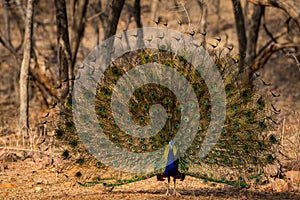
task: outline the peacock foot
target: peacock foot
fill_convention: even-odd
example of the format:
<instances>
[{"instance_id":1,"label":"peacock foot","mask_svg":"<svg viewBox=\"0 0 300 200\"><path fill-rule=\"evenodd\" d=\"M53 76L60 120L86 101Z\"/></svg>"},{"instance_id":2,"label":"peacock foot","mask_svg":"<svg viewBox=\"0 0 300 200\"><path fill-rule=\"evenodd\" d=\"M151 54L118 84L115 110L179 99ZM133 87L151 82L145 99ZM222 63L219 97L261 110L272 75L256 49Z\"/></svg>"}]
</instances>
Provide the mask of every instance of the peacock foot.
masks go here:
<instances>
[{"instance_id":1,"label":"peacock foot","mask_svg":"<svg viewBox=\"0 0 300 200\"><path fill-rule=\"evenodd\" d=\"M166 196L170 196L171 195L168 189L165 194Z\"/></svg>"},{"instance_id":2,"label":"peacock foot","mask_svg":"<svg viewBox=\"0 0 300 200\"><path fill-rule=\"evenodd\" d=\"M174 197L175 196L181 196L181 194L175 190L173 192Z\"/></svg>"}]
</instances>

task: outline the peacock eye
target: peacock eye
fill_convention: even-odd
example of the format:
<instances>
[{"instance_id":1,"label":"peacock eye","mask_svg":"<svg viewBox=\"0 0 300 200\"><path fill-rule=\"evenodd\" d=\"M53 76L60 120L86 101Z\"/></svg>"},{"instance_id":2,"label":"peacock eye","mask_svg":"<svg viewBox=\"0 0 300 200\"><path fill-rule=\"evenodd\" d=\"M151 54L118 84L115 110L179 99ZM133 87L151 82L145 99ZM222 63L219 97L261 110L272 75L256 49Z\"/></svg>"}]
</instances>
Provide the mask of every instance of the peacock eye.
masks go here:
<instances>
[{"instance_id":1,"label":"peacock eye","mask_svg":"<svg viewBox=\"0 0 300 200\"><path fill-rule=\"evenodd\" d=\"M61 139L63 135L63 131L59 129L57 130L56 131L56 137L59 139Z\"/></svg>"},{"instance_id":2,"label":"peacock eye","mask_svg":"<svg viewBox=\"0 0 300 200\"><path fill-rule=\"evenodd\" d=\"M249 90L247 90L242 93L242 98L245 100L249 100L251 96L251 91Z\"/></svg>"},{"instance_id":3,"label":"peacock eye","mask_svg":"<svg viewBox=\"0 0 300 200\"><path fill-rule=\"evenodd\" d=\"M74 140L69 144L73 147L76 147L78 144L79 143L75 140Z\"/></svg>"},{"instance_id":4,"label":"peacock eye","mask_svg":"<svg viewBox=\"0 0 300 200\"><path fill-rule=\"evenodd\" d=\"M235 135L233 135L233 140L236 141L238 140L238 137Z\"/></svg>"},{"instance_id":5,"label":"peacock eye","mask_svg":"<svg viewBox=\"0 0 300 200\"><path fill-rule=\"evenodd\" d=\"M132 103L131 106L134 110L137 106L135 103Z\"/></svg>"},{"instance_id":6,"label":"peacock eye","mask_svg":"<svg viewBox=\"0 0 300 200\"><path fill-rule=\"evenodd\" d=\"M196 73L198 77L201 77L202 75L201 71L196 70L198 71Z\"/></svg>"},{"instance_id":7,"label":"peacock eye","mask_svg":"<svg viewBox=\"0 0 300 200\"><path fill-rule=\"evenodd\" d=\"M259 128L263 130L264 128L265 130L266 126L264 122L259 122Z\"/></svg>"},{"instance_id":8,"label":"peacock eye","mask_svg":"<svg viewBox=\"0 0 300 200\"><path fill-rule=\"evenodd\" d=\"M265 106L265 102L261 96L257 101L257 103L260 109L263 109Z\"/></svg>"},{"instance_id":9,"label":"peacock eye","mask_svg":"<svg viewBox=\"0 0 300 200\"><path fill-rule=\"evenodd\" d=\"M273 135L272 134L269 138L269 141L274 144L278 141L277 140L275 136Z\"/></svg>"},{"instance_id":10,"label":"peacock eye","mask_svg":"<svg viewBox=\"0 0 300 200\"><path fill-rule=\"evenodd\" d=\"M167 49L166 45L161 45L159 48L159 50L164 51L168 50Z\"/></svg>"},{"instance_id":11,"label":"peacock eye","mask_svg":"<svg viewBox=\"0 0 300 200\"><path fill-rule=\"evenodd\" d=\"M164 102L166 104L172 103L170 102L172 101L168 98L166 98Z\"/></svg>"},{"instance_id":12,"label":"peacock eye","mask_svg":"<svg viewBox=\"0 0 300 200\"><path fill-rule=\"evenodd\" d=\"M145 120L144 117L141 117L140 120L142 122L146 121Z\"/></svg>"},{"instance_id":13,"label":"peacock eye","mask_svg":"<svg viewBox=\"0 0 300 200\"><path fill-rule=\"evenodd\" d=\"M167 118L168 120L172 119L172 114L171 113L167 113Z\"/></svg>"},{"instance_id":14,"label":"peacock eye","mask_svg":"<svg viewBox=\"0 0 300 200\"><path fill-rule=\"evenodd\" d=\"M65 159L67 159L69 156L69 151L67 150L65 150L62 155L64 158Z\"/></svg>"},{"instance_id":15,"label":"peacock eye","mask_svg":"<svg viewBox=\"0 0 300 200\"><path fill-rule=\"evenodd\" d=\"M97 167L101 167L102 163L101 165L101 162L97 162L96 165ZM99 180L100 182L100 178L99 176Z\"/></svg>"},{"instance_id":16,"label":"peacock eye","mask_svg":"<svg viewBox=\"0 0 300 200\"><path fill-rule=\"evenodd\" d=\"M137 150L137 147L133 147L132 150L134 152L138 151Z\"/></svg>"},{"instance_id":17,"label":"peacock eye","mask_svg":"<svg viewBox=\"0 0 300 200\"><path fill-rule=\"evenodd\" d=\"M85 160L82 158L78 158L80 159L77 159L76 163L80 164L80 165L84 164Z\"/></svg>"},{"instance_id":18,"label":"peacock eye","mask_svg":"<svg viewBox=\"0 0 300 200\"><path fill-rule=\"evenodd\" d=\"M225 92L228 93L231 91L231 87L230 86L226 86L225 88Z\"/></svg>"},{"instance_id":19,"label":"peacock eye","mask_svg":"<svg viewBox=\"0 0 300 200\"><path fill-rule=\"evenodd\" d=\"M267 158L268 163L269 162L273 162L274 161L274 157L272 155L268 155Z\"/></svg>"},{"instance_id":20,"label":"peacock eye","mask_svg":"<svg viewBox=\"0 0 300 200\"><path fill-rule=\"evenodd\" d=\"M147 105L145 105L144 108L144 110L147 110L145 111L149 110L149 106Z\"/></svg>"},{"instance_id":21,"label":"peacock eye","mask_svg":"<svg viewBox=\"0 0 300 200\"><path fill-rule=\"evenodd\" d=\"M253 132L250 130L248 130L246 131L248 136L250 137L253 136Z\"/></svg>"},{"instance_id":22,"label":"peacock eye","mask_svg":"<svg viewBox=\"0 0 300 200\"><path fill-rule=\"evenodd\" d=\"M238 106L236 105L234 105L233 108L234 111L237 111L238 110Z\"/></svg>"},{"instance_id":23,"label":"peacock eye","mask_svg":"<svg viewBox=\"0 0 300 200\"><path fill-rule=\"evenodd\" d=\"M78 178L82 176L81 172L76 172L75 176Z\"/></svg>"},{"instance_id":24,"label":"peacock eye","mask_svg":"<svg viewBox=\"0 0 300 200\"><path fill-rule=\"evenodd\" d=\"M246 114L246 118L250 120L250 119L254 118L252 116L252 114L253 113L249 112L247 113Z\"/></svg>"},{"instance_id":25,"label":"peacock eye","mask_svg":"<svg viewBox=\"0 0 300 200\"><path fill-rule=\"evenodd\" d=\"M256 163L258 163L258 159L257 158L253 158L253 162Z\"/></svg>"},{"instance_id":26,"label":"peacock eye","mask_svg":"<svg viewBox=\"0 0 300 200\"><path fill-rule=\"evenodd\" d=\"M143 94L143 90L142 89L138 89L138 94L141 95Z\"/></svg>"}]
</instances>

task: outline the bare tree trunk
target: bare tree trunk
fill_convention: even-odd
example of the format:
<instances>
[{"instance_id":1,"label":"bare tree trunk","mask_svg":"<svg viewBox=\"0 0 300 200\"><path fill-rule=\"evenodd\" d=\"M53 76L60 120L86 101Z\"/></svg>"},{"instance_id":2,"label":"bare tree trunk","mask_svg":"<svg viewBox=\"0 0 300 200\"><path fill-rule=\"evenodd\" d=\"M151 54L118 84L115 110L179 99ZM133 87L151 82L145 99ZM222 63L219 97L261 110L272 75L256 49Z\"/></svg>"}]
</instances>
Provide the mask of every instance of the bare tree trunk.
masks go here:
<instances>
[{"instance_id":1,"label":"bare tree trunk","mask_svg":"<svg viewBox=\"0 0 300 200\"><path fill-rule=\"evenodd\" d=\"M151 7L152 17L151 15L151 20L155 20L154 21L158 20L157 13L158 8L159 0L152 0Z\"/></svg>"},{"instance_id":2,"label":"bare tree trunk","mask_svg":"<svg viewBox=\"0 0 300 200\"><path fill-rule=\"evenodd\" d=\"M21 14L22 20L25 21L25 17L26 18L24 9L20 0L15 0L18 8Z\"/></svg>"},{"instance_id":3,"label":"bare tree trunk","mask_svg":"<svg viewBox=\"0 0 300 200\"><path fill-rule=\"evenodd\" d=\"M261 23L262 16L264 15L265 8L264 6L254 5L253 10L253 14L252 14L250 22L248 31L247 46L247 54L246 58L247 64L251 64L251 62L255 59L256 55L256 52L257 42L259 34L259 30Z\"/></svg>"},{"instance_id":4,"label":"bare tree trunk","mask_svg":"<svg viewBox=\"0 0 300 200\"><path fill-rule=\"evenodd\" d=\"M240 75L239 80L241 81L242 85L249 85L250 81L249 72L246 67L245 62L247 46L247 39L246 34L244 17L241 5L240 0L232 0L234 11L236 27L238 39L239 47L239 53L240 59L238 67L239 67L239 73Z\"/></svg>"},{"instance_id":5,"label":"bare tree trunk","mask_svg":"<svg viewBox=\"0 0 300 200\"><path fill-rule=\"evenodd\" d=\"M141 13L140 0L135 0L134 3L134 9L133 14L134 12L134 17L137 27L138 28L142 28L141 17Z\"/></svg>"},{"instance_id":6,"label":"bare tree trunk","mask_svg":"<svg viewBox=\"0 0 300 200\"><path fill-rule=\"evenodd\" d=\"M109 1L107 7L108 10L107 23L108 24L105 30L104 31L104 40L112 36L116 33L117 27L121 13L125 0L111 0L113 1Z\"/></svg>"},{"instance_id":7,"label":"bare tree trunk","mask_svg":"<svg viewBox=\"0 0 300 200\"><path fill-rule=\"evenodd\" d=\"M206 34L207 22L207 18L208 12L207 5L205 1L206 0L198 0L198 3L200 7L201 11L201 31L200 29L201 35L201 43L204 49L205 48L206 50Z\"/></svg>"},{"instance_id":8,"label":"bare tree trunk","mask_svg":"<svg viewBox=\"0 0 300 200\"><path fill-rule=\"evenodd\" d=\"M82 1L73 0L72 3L72 25L71 44L71 50L73 58L72 59L72 64L70 69L69 70L69 78L73 78L74 76L74 67L76 62L77 54L81 40L84 34L85 26L85 18L89 1L90 0L80 0ZM70 89L73 89L72 85L73 83L74 82L70 83Z\"/></svg>"},{"instance_id":9,"label":"bare tree trunk","mask_svg":"<svg viewBox=\"0 0 300 200\"><path fill-rule=\"evenodd\" d=\"M248 15L249 5L249 1L247 0L245 0L244 16L245 23L245 27L247 30L248 22Z\"/></svg>"},{"instance_id":10,"label":"bare tree trunk","mask_svg":"<svg viewBox=\"0 0 300 200\"><path fill-rule=\"evenodd\" d=\"M216 0L215 3L216 1L216 9L217 21L215 29L217 36L220 32L220 24L221 20L220 9L220 0Z\"/></svg>"},{"instance_id":11,"label":"bare tree trunk","mask_svg":"<svg viewBox=\"0 0 300 200\"><path fill-rule=\"evenodd\" d=\"M7 0L3 0L3 4L4 14L3 14L5 29L5 38L7 42L7 44L11 46L10 30L9 14L9 1Z\"/></svg>"},{"instance_id":12,"label":"bare tree trunk","mask_svg":"<svg viewBox=\"0 0 300 200\"><path fill-rule=\"evenodd\" d=\"M65 0L55 0L56 14L57 31L58 51L59 68L60 80L61 91L60 94L61 105L63 104L65 99L68 95L70 91L69 89L70 85L69 86L71 79L70 74L69 70L73 68L71 68L72 63L72 59L69 40L68 25L66 6Z\"/></svg>"},{"instance_id":13,"label":"bare tree trunk","mask_svg":"<svg viewBox=\"0 0 300 200\"><path fill-rule=\"evenodd\" d=\"M29 126L28 121L28 109L29 105L28 98L28 78L30 63L32 45L33 25L34 8L35 0L28 0L27 2L26 15L25 27L24 44L24 51L20 74L20 113L19 126L22 137L28 137L28 130Z\"/></svg>"},{"instance_id":14,"label":"bare tree trunk","mask_svg":"<svg viewBox=\"0 0 300 200\"><path fill-rule=\"evenodd\" d=\"M91 6L94 12L94 16L90 17L91 18L87 20L92 20L92 25L95 31L95 46L98 46L100 42L100 34L98 18L96 18L96 16L98 17L99 16L100 20L101 22L101 18L100 16L102 15L105 13L102 11L101 10L102 7L101 0L98 0L96 1L92 3L91 2Z\"/></svg>"}]
</instances>

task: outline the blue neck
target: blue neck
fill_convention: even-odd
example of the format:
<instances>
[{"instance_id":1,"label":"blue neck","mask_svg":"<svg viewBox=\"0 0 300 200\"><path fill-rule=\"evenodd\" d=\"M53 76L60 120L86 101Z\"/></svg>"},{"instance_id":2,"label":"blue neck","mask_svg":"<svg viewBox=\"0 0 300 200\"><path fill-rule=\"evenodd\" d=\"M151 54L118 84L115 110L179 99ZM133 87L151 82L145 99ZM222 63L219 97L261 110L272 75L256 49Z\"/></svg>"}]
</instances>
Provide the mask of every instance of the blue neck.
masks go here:
<instances>
[{"instance_id":1,"label":"blue neck","mask_svg":"<svg viewBox=\"0 0 300 200\"><path fill-rule=\"evenodd\" d=\"M164 172L164 176L172 176L177 175L179 174L178 169L178 165L175 161L174 153L173 152L173 148L174 142L172 140L168 143L170 144L170 148L168 153L168 157L167 164L166 168Z\"/></svg>"}]
</instances>

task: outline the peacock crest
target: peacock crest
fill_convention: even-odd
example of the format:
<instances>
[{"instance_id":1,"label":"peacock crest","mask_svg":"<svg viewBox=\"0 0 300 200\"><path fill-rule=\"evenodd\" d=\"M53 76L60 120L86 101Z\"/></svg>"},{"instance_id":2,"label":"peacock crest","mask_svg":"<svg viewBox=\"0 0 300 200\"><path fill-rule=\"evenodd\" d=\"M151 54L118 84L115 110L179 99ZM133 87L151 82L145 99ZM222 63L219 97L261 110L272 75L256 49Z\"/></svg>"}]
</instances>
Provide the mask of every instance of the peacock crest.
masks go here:
<instances>
[{"instance_id":1,"label":"peacock crest","mask_svg":"<svg viewBox=\"0 0 300 200\"><path fill-rule=\"evenodd\" d=\"M276 163L276 148L277 142L275 136L267 133L275 127L274 113L268 96L256 93L255 88L251 87L239 86L237 79L238 73L237 66L238 60L225 48L206 50L191 37L165 28L143 28L124 32L105 41L90 54L78 70L78 75L75 81L73 96L66 101L62 114L62 122L56 133L57 141L61 144L62 155L67 167L77 166L78 172L74 174L82 185L91 185L100 183L106 186L115 186L133 182L164 174L168 161L168 152L171 148L177 168L178 173L213 182L242 186L248 186L262 183L268 178L264 171L265 167Z\"/></svg>"}]
</instances>

